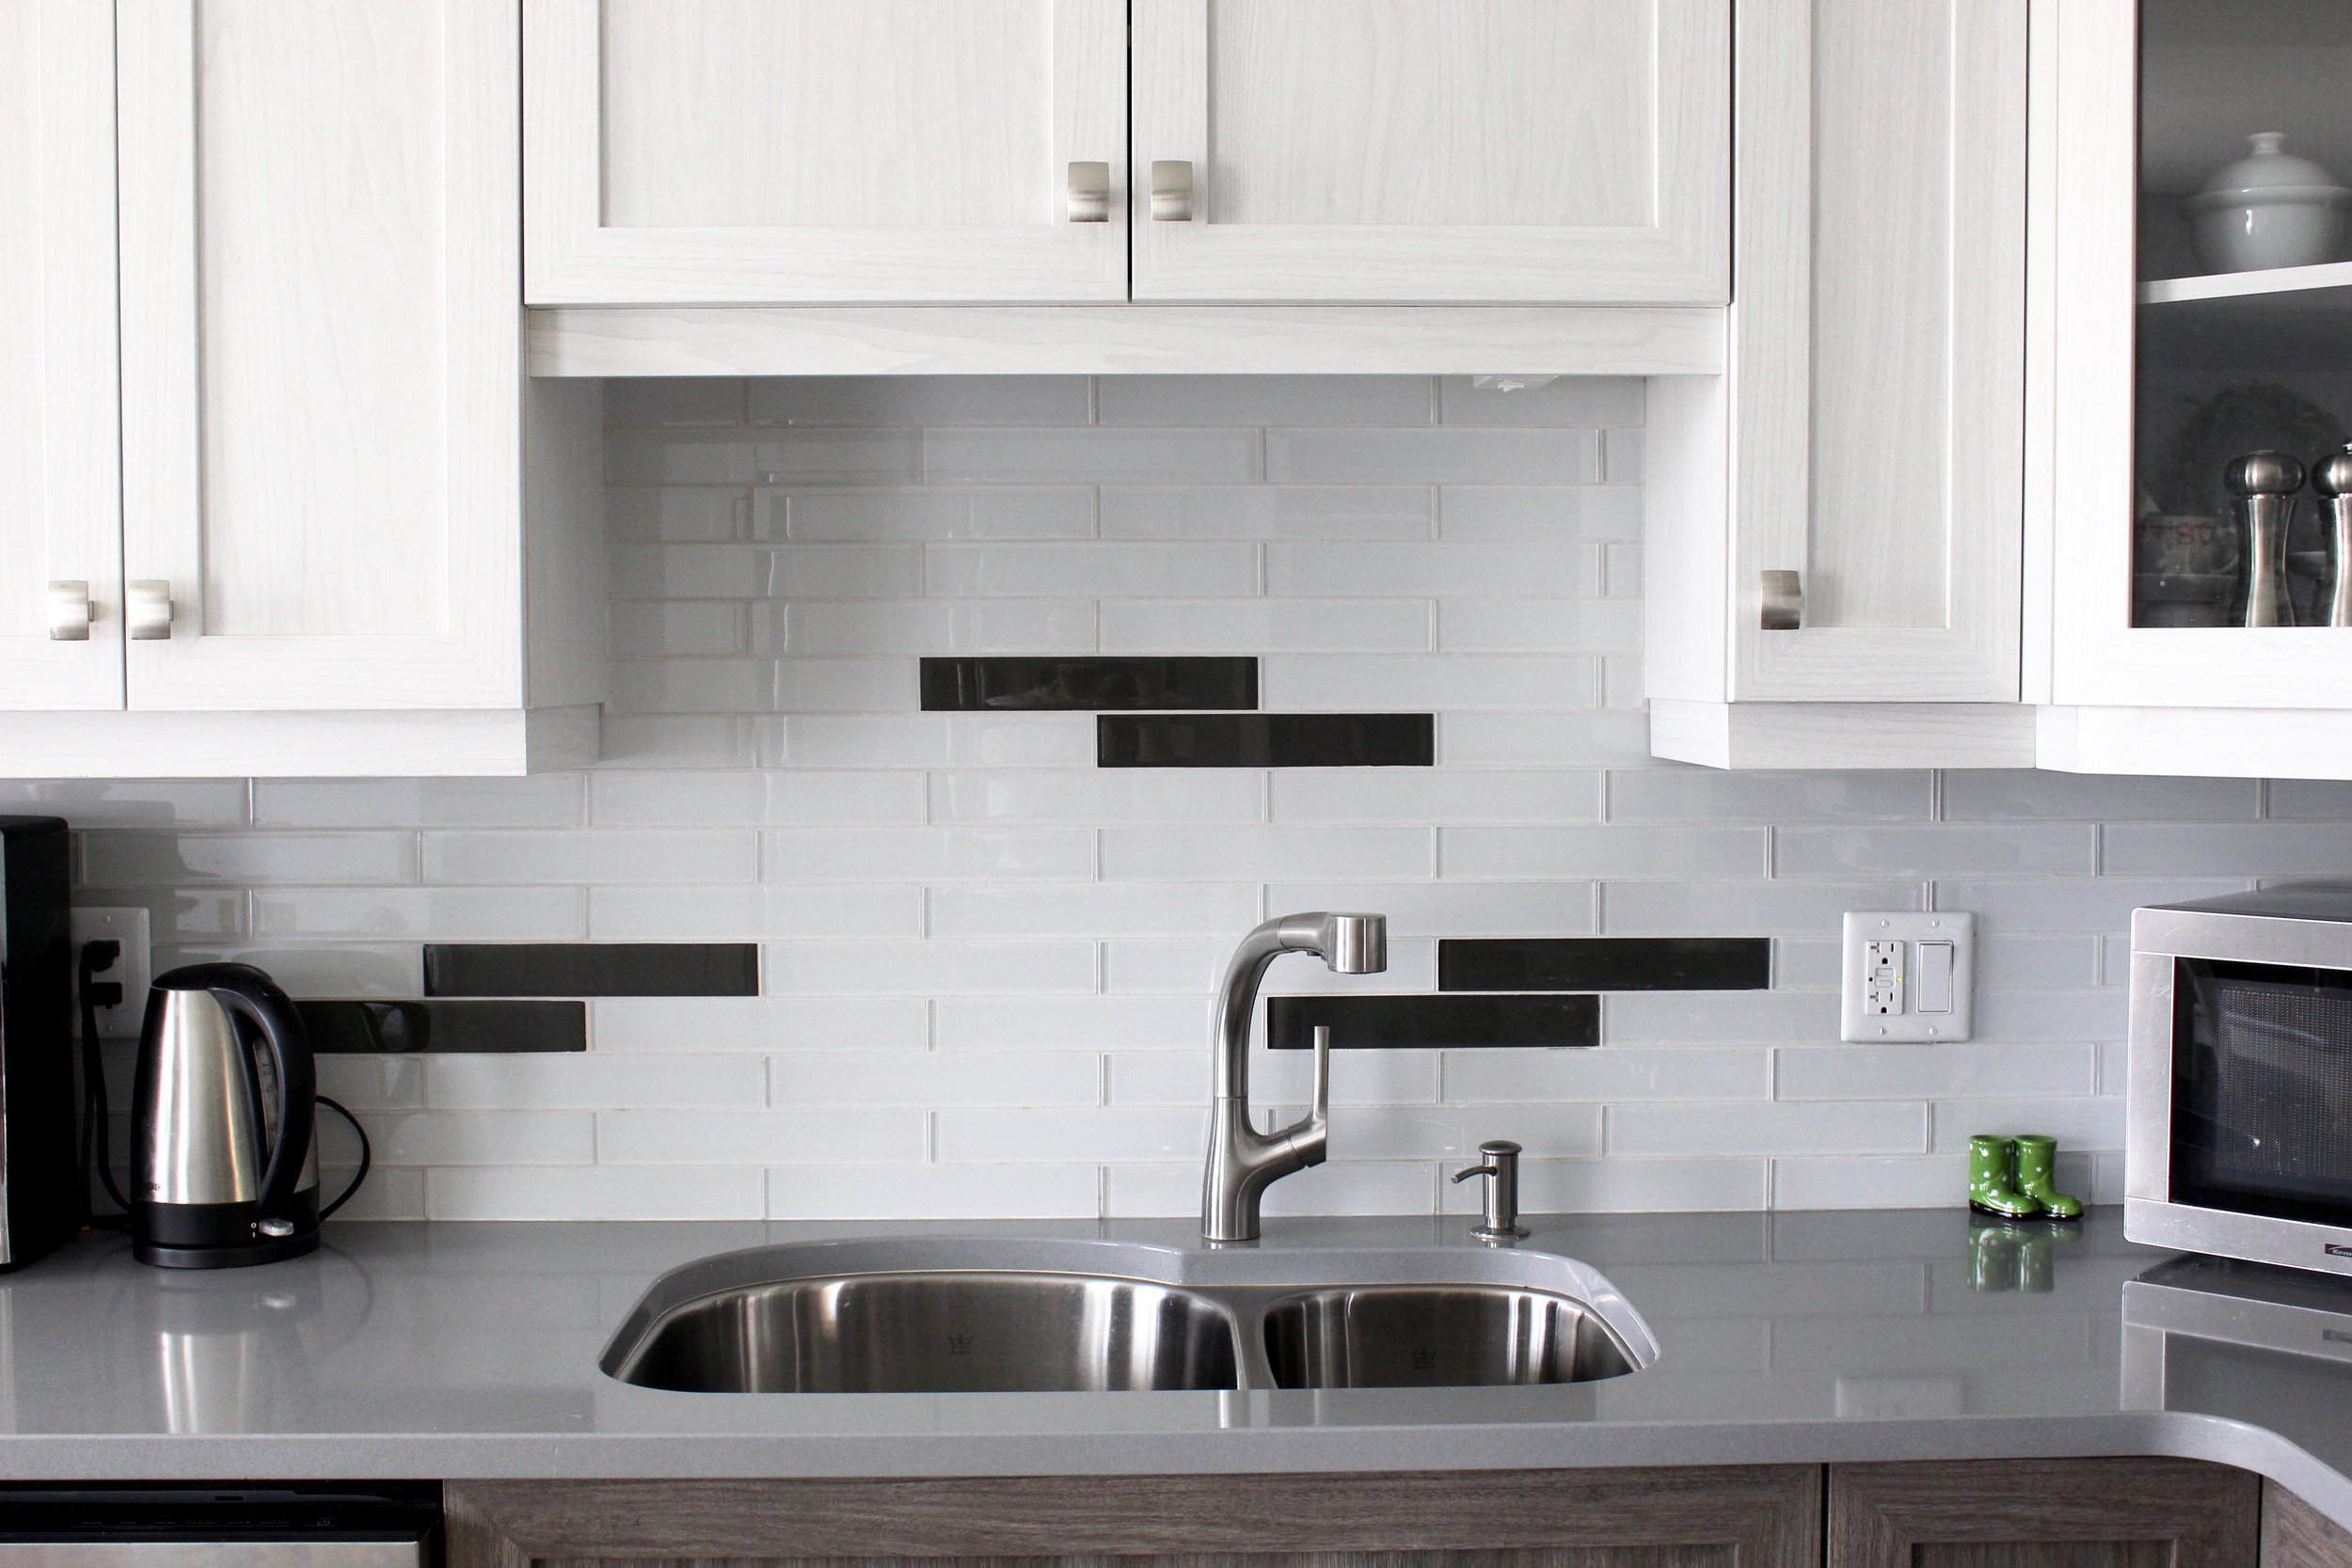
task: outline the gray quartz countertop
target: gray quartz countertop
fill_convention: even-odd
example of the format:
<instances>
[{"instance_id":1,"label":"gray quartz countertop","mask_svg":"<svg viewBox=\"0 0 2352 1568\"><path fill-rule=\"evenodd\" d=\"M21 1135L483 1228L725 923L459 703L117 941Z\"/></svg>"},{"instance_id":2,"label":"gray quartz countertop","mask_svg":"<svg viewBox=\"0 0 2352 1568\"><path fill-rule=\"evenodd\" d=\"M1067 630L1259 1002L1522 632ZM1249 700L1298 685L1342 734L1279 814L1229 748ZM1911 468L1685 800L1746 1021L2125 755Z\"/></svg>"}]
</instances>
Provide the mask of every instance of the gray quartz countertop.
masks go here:
<instances>
[{"instance_id":1,"label":"gray quartz countertop","mask_svg":"<svg viewBox=\"0 0 2352 1568\"><path fill-rule=\"evenodd\" d=\"M2352 1526L2352 1283L2182 1260L2123 1242L2114 1211L1985 1248L1964 1211L1536 1218L1523 1250L1570 1255L1603 1272L1647 1323L1661 1348L1655 1366L1601 1383L1537 1388L1112 1394L709 1395L628 1387L598 1371L598 1354L638 1298L662 1271L716 1252L784 1242L894 1234L1108 1237L1183 1250L1200 1245L1185 1221L914 1225L599 1224L342 1224L315 1257L252 1269L181 1273L136 1266L119 1238L92 1238L0 1280L0 1477L41 1480L864 1476L1525 1467L2133 1454L2201 1457L2264 1473ZM1269 1220L1263 1248L1479 1249L1462 1219Z\"/></svg>"}]
</instances>

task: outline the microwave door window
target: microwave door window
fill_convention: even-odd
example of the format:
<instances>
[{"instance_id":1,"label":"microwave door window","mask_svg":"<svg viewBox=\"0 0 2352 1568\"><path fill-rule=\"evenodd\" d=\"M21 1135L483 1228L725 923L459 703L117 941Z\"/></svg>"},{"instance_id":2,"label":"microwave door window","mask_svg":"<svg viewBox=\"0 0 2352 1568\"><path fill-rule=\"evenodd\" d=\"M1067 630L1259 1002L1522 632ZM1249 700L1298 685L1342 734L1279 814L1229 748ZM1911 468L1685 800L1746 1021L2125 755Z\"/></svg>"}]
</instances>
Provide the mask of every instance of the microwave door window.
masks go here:
<instances>
[{"instance_id":1,"label":"microwave door window","mask_svg":"<svg viewBox=\"0 0 2352 1568\"><path fill-rule=\"evenodd\" d=\"M2176 975L2172 1187L2175 1202L2330 1224L2352 1224L2352 975L2336 972L2183 958Z\"/></svg>"}]
</instances>

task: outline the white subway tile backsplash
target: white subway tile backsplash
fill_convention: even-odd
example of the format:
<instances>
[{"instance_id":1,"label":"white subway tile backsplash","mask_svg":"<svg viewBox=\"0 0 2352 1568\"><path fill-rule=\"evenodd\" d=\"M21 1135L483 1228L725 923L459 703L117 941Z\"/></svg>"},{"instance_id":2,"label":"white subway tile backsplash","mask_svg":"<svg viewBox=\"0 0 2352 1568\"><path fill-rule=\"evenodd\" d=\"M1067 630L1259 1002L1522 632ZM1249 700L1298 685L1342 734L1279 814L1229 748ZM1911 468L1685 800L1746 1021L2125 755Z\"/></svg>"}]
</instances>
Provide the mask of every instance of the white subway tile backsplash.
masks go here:
<instances>
[{"instance_id":1,"label":"white subway tile backsplash","mask_svg":"<svg viewBox=\"0 0 2352 1568\"><path fill-rule=\"evenodd\" d=\"M1148 654L1275 654L1293 651L1333 652L1423 652L1431 645L1432 605L1426 600L1321 600L1306 598L1259 599L1142 599L1105 601L1101 610L1101 648L1105 653Z\"/></svg>"},{"instance_id":2,"label":"white subway tile backsplash","mask_svg":"<svg viewBox=\"0 0 2352 1568\"><path fill-rule=\"evenodd\" d=\"M2103 871L2121 875L2198 874L2241 876L2342 876L2352 873L2352 834L2316 832L2302 822L2172 824L2112 821L2100 829Z\"/></svg>"},{"instance_id":3,"label":"white subway tile backsplash","mask_svg":"<svg viewBox=\"0 0 2352 1568\"><path fill-rule=\"evenodd\" d=\"M61 816L77 829L133 828L162 830L246 826L248 821L248 784L243 780L146 781L67 780L0 782L0 810L8 814Z\"/></svg>"},{"instance_id":4,"label":"white subway tile backsplash","mask_svg":"<svg viewBox=\"0 0 2352 1568\"><path fill-rule=\"evenodd\" d=\"M584 1053L516 1054L482 1053L434 1056L426 1064L426 1103L435 1110L609 1110L660 1108L752 1109L765 1105L765 1062L746 1055L692 1055L672 1053L636 1056L595 1051Z\"/></svg>"},{"instance_id":5,"label":"white subway tile backsplash","mask_svg":"<svg viewBox=\"0 0 2352 1568\"><path fill-rule=\"evenodd\" d=\"M1678 822L1728 820L1782 821L1818 819L1862 821L1925 821L1931 816L1934 799L1932 776L1921 771L1865 770L1836 772L1728 772L1677 766L1613 772L1609 779L1608 816L1612 822Z\"/></svg>"},{"instance_id":6,"label":"white subway tile backsplash","mask_svg":"<svg viewBox=\"0 0 2352 1568\"><path fill-rule=\"evenodd\" d=\"M346 888L274 885L253 891L251 929L257 938L326 939L342 938L379 940L395 937L439 941L574 940L585 934L584 894L580 888L470 888L465 887Z\"/></svg>"},{"instance_id":7,"label":"white subway tile backsplash","mask_svg":"<svg viewBox=\"0 0 2352 1568\"><path fill-rule=\"evenodd\" d=\"M1594 770L1435 770L1393 768L1277 769L1270 778L1272 820L1276 822L1367 822L1440 825L1455 823L1580 823L1598 820L1600 774Z\"/></svg>"},{"instance_id":8,"label":"white subway tile backsplash","mask_svg":"<svg viewBox=\"0 0 2352 1568\"><path fill-rule=\"evenodd\" d=\"M1173 824L1255 823L1265 817L1263 775L1244 769L1092 769L1082 771L947 771L930 774L930 811L933 822L1043 824L1165 822Z\"/></svg>"},{"instance_id":9,"label":"white subway tile backsplash","mask_svg":"<svg viewBox=\"0 0 2352 1568\"><path fill-rule=\"evenodd\" d=\"M1266 888L1265 902L1269 912L1357 908L1387 915L1392 943L1399 938L1503 936L1574 936L1591 933L1595 925L1593 884L1566 879L1534 882L1279 883Z\"/></svg>"},{"instance_id":10,"label":"white subway tile backsplash","mask_svg":"<svg viewBox=\"0 0 2352 1568\"><path fill-rule=\"evenodd\" d=\"M416 997L427 941L759 942L762 996L590 999L586 1053L328 1057L321 1080L371 1121L383 1161L356 1214L452 1217L895 1220L1193 1213L1198 1206L1213 991L1238 937L1265 914L1348 907L1391 917L1389 971L1345 977L1298 957L1269 970L1269 995L1427 993L1444 937L1727 934L1774 940L1773 990L1608 993L1597 1050L1344 1051L1337 1063L1334 1161L1275 1186L1267 1212L1471 1212L1479 1195L1442 1180L1484 1137L1518 1137L1532 1212L1957 1203L1968 1132L2049 1130L2073 1146L2061 1180L2116 1198L2125 1004L2121 959L2131 909L2334 866L2352 785L1998 772L1717 772L1652 760L1641 684L1642 382L1572 377L1513 392L1429 378L884 378L636 381L606 387L612 690L596 767L516 779L0 784L0 810L60 813L80 830L81 900L149 909L160 964L230 957L262 963L300 996ZM918 657L1102 654L1254 657L1267 710L1432 713L1435 768L1099 769L1091 712L916 712ZM1979 916L1979 1037L1964 1044L1877 1047L1836 1041L1840 913L1930 905ZM1308 1092L1309 1053L1257 1052L1251 1065L1263 1114L1295 1117Z\"/></svg>"},{"instance_id":11,"label":"white subway tile backsplash","mask_svg":"<svg viewBox=\"0 0 2352 1568\"><path fill-rule=\"evenodd\" d=\"M943 997L932 1004L934 1045L942 1051L1085 1050L1109 1052L1197 1049L1206 1063L1212 1006L1205 991L1195 996Z\"/></svg>"},{"instance_id":12,"label":"white subway tile backsplash","mask_svg":"<svg viewBox=\"0 0 2352 1568\"><path fill-rule=\"evenodd\" d=\"M176 832L130 830L82 832L80 882L87 887L171 885L212 882L400 883L418 879L419 843L414 832L268 833Z\"/></svg>"},{"instance_id":13,"label":"white subway tile backsplash","mask_svg":"<svg viewBox=\"0 0 2352 1568\"><path fill-rule=\"evenodd\" d=\"M768 1218L778 1220L948 1220L1010 1218L1095 1218L1101 1211L1097 1168L1089 1165L973 1164L953 1165L857 1164L787 1167L769 1172Z\"/></svg>"},{"instance_id":14,"label":"white subway tile backsplash","mask_svg":"<svg viewBox=\"0 0 2352 1568\"><path fill-rule=\"evenodd\" d=\"M1076 942L813 942L768 943L763 950L763 989L776 995L891 995L926 996L1091 992L1095 985L1095 950L1090 943Z\"/></svg>"},{"instance_id":15,"label":"white subway tile backsplash","mask_svg":"<svg viewBox=\"0 0 2352 1568\"><path fill-rule=\"evenodd\" d=\"M1089 417L1087 378L1074 376L965 376L884 375L812 378L760 378L749 382L747 417L749 423L808 426L889 426L951 424L1084 425Z\"/></svg>"},{"instance_id":16,"label":"white subway tile backsplash","mask_svg":"<svg viewBox=\"0 0 2352 1568\"><path fill-rule=\"evenodd\" d=\"M1598 591L1598 555L1593 546L1571 544L1521 544L1448 543L1388 544L1276 543L1265 546L1267 592L1298 596L1399 596L1582 597ZM1548 695L1526 705L1539 708L1549 705Z\"/></svg>"},{"instance_id":17,"label":"white subway tile backsplash","mask_svg":"<svg viewBox=\"0 0 2352 1568\"><path fill-rule=\"evenodd\" d=\"M1502 599L1472 601L1451 599L1438 607L1438 644L1445 655L1522 652L1634 653L1641 645L1641 610L1638 601L1594 599Z\"/></svg>"},{"instance_id":18,"label":"white subway tile backsplash","mask_svg":"<svg viewBox=\"0 0 2352 1568\"><path fill-rule=\"evenodd\" d=\"M1550 693L1570 704L1588 704L1595 688L1595 668L1590 658L1465 656L1405 657L1346 657L1276 656L1262 660L1262 690L1268 708L1296 711L1358 711L1520 709Z\"/></svg>"},{"instance_id":19,"label":"white subway tile backsplash","mask_svg":"<svg viewBox=\"0 0 2352 1568\"><path fill-rule=\"evenodd\" d=\"M558 1169L516 1167L442 1167L426 1172L425 1213L435 1220L755 1220L765 1216L764 1176L758 1169L675 1167L671 1168L581 1166Z\"/></svg>"},{"instance_id":20,"label":"white subway tile backsplash","mask_svg":"<svg viewBox=\"0 0 2352 1568\"><path fill-rule=\"evenodd\" d=\"M1160 885L1156 884L1048 883L1024 888L980 885L930 889L928 932L936 937L1038 936L1116 937L1171 935L1225 935L1248 930L1258 922L1256 888L1244 884Z\"/></svg>"},{"instance_id":21,"label":"white subway tile backsplash","mask_svg":"<svg viewBox=\"0 0 2352 1568\"><path fill-rule=\"evenodd\" d=\"M1084 486L1040 488L996 487L972 490L870 487L824 490L758 490L754 493L754 536L770 541L856 542L873 540L1038 540L1091 538L1096 530L1094 491Z\"/></svg>"},{"instance_id":22,"label":"white subway tile backsplash","mask_svg":"<svg viewBox=\"0 0 2352 1568\"><path fill-rule=\"evenodd\" d=\"M813 824L921 823L926 816L924 779L919 774L898 772L604 771L590 777L589 819L597 826L797 826Z\"/></svg>"},{"instance_id":23,"label":"white subway tile backsplash","mask_svg":"<svg viewBox=\"0 0 2352 1568\"><path fill-rule=\"evenodd\" d=\"M933 429L922 433L923 478L933 483L1068 481L1093 483L1145 482L1244 482L1258 478L1261 436L1256 429L1067 427L1055 429Z\"/></svg>"},{"instance_id":24,"label":"white subway tile backsplash","mask_svg":"<svg viewBox=\"0 0 2352 1568\"><path fill-rule=\"evenodd\" d=\"M1098 417L1104 425L1428 425L1436 409L1430 381L1426 377L1359 375L1143 375L1103 377L1098 383Z\"/></svg>"},{"instance_id":25,"label":"white subway tile backsplash","mask_svg":"<svg viewBox=\"0 0 2352 1568\"><path fill-rule=\"evenodd\" d=\"M1531 878L1596 879L1675 878L1711 874L1724 877L1759 876L1765 869L1766 832L1751 827L1443 827L1439 832L1439 858L1445 877L1501 880Z\"/></svg>"},{"instance_id":26,"label":"white subway tile backsplash","mask_svg":"<svg viewBox=\"0 0 2352 1568\"><path fill-rule=\"evenodd\" d=\"M614 484L606 490L606 518L609 536L616 542L688 544L739 542L749 537L750 506L747 491L740 486L633 486Z\"/></svg>"},{"instance_id":27,"label":"white subway tile backsplash","mask_svg":"<svg viewBox=\"0 0 2352 1568\"><path fill-rule=\"evenodd\" d=\"M1103 1106L1079 1108L944 1109L934 1113L936 1154L941 1161L987 1163L1045 1161L1112 1162L1197 1159L1205 1145L1205 1099L1200 1106L1165 1107ZM1195 1164L1195 1196L1200 1190Z\"/></svg>"},{"instance_id":28,"label":"white subway tile backsplash","mask_svg":"<svg viewBox=\"0 0 2352 1568\"><path fill-rule=\"evenodd\" d=\"M692 1053L710 1052L755 1053L849 1048L884 1052L919 1051L928 1044L930 1031L928 1006L921 996L800 997L770 994L753 997L602 998L590 1004L592 1040L596 1052Z\"/></svg>"},{"instance_id":29,"label":"white subway tile backsplash","mask_svg":"<svg viewBox=\"0 0 2352 1568\"><path fill-rule=\"evenodd\" d=\"M597 1164L604 1165L698 1165L730 1167L879 1160L913 1163L924 1157L925 1134L922 1114L910 1110L861 1110L834 1107L823 1110L684 1111L631 1110L605 1111L596 1117Z\"/></svg>"},{"instance_id":30,"label":"white subway tile backsplash","mask_svg":"<svg viewBox=\"0 0 2352 1568\"><path fill-rule=\"evenodd\" d=\"M622 942L751 940L771 938L910 937L922 933L921 892L914 887L886 885L768 886L747 887L599 886L588 890L587 935L594 940Z\"/></svg>"},{"instance_id":31,"label":"white subway tile backsplash","mask_svg":"<svg viewBox=\"0 0 2352 1568\"><path fill-rule=\"evenodd\" d=\"M1468 542L1559 542L1567 540L1634 541L1641 537L1641 495L1637 489L1570 485L1535 485L1469 483L1439 488L1439 533L1447 539Z\"/></svg>"},{"instance_id":32,"label":"white subway tile backsplash","mask_svg":"<svg viewBox=\"0 0 2352 1568\"><path fill-rule=\"evenodd\" d=\"M1425 429L1269 429L1265 434L1265 478L1273 483L1473 483L1505 474L1521 483L1583 484L1600 480L1600 433L1588 429L1519 429L1457 427Z\"/></svg>"},{"instance_id":33,"label":"white subway tile backsplash","mask_svg":"<svg viewBox=\"0 0 2352 1568\"><path fill-rule=\"evenodd\" d=\"M1096 543L1071 545L939 545L926 548L928 592L938 596L1078 597L1128 598L1170 595L1239 595L1255 592L1257 570L1255 547L1245 543Z\"/></svg>"},{"instance_id":34,"label":"white subway tile backsplash","mask_svg":"<svg viewBox=\"0 0 2352 1568\"><path fill-rule=\"evenodd\" d=\"M851 655L1057 654L1093 651L1096 640L1096 606L1089 600L1009 600L873 602L812 600L767 602L751 607L750 648L765 655Z\"/></svg>"},{"instance_id":35,"label":"white subway tile backsplash","mask_svg":"<svg viewBox=\"0 0 2352 1568\"><path fill-rule=\"evenodd\" d=\"M1432 833L1425 828L1283 826L1225 828L1109 828L1102 832L1102 873L1107 879L1165 881L1374 879L1427 875L1432 868Z\"/></svg>"},{"instance_id":36,"label":"white subway tile backsplash","mask_svg":"<svg viewBox=\"0 0 2352 1568\"><path fill-rule=\"evenodd\" d=\"M1963 871L1983 875L2087 875L2097 869L2096 829L2087 825L2009 825L1981 827L1931 825L1914 827L1783 827L1774 832L1773 869L1777 875L1794 877L1931 877Z\"/></svg>"},{"instance_id":37,"label":"white subway tile backsplash","mask_svg":"<svg viewBox=\"0 0 2352 1568\"><path fill-rule=\"evenodd\" d=\"M1906 1100L2078 1095L2093 1092L2096 1053L2090 1045L2006 1044L1976 1041L1875 1046L1860 1044L1781 1047L1774 1055L1774 1098L1786 1101Z\"/></svg>"},{"instance_id":38,"label":"white subway tile backsplash","mask_svg":"<svg viewBox=\"0 0 2352 1568\"><path fill-rule=\"evenodd\" d=\"M997 830L976 828L772 829L763 837L763 864L769 880L1062 880L1090 877L1095 869L1094 834L1081 830Z\"/></svg>"},{"instance_id":39,"label":"white subway tile backsplash","mask_svg":"<svg viewBox=\"0 0 2352 1568\"><path fill-rule=\"evenodd\" d=\"M1927 1153L1928 1106L1917 1102L1617 1103L1607 1108L1606 1145L1611 1154L1692 1156L1831 1153Z\"/></svg>"},{"instance_id":40,"label":"white subway tile backsplash","mask_svg":"<svg viewBox=\"0 0 2352 1568\"><path fill-rule=\"evenodd\" d=\"M752 831L592 830L532 832L435 832L422 834L425 880L437 883L578 883L750 882L759 876L759 842Z\"/></svg>"},{"instance_id":41,"label":"white subway tile backsplash","mask_svg":"<svg viewBox=\"0 0 2352 1568\"><path fill-rule=\"evenodd\" d=\"M811 483L904 481L917 478L920 465L919 432L900 429L850 430L644 431L608 430L604 443L607 482L622 485L743 485L782 481Z\"/></svg>"},{"instance_id":42,"label":"white subway tile backsplash","mask_svg":"<svg viewBox=\"0 0 2352 1568\"><path fill-rule=\"evenodd\" d=\"M1103 538L1134 540L1279 539L1426 540L1433 532L1433 493L1427 486L1303 485L1235 487L1232 485L1158 486L1107 486L1100 495L1100 525Z\"/></svg>"},{"instance_id":43,"label":"white subway tile backsplash","mask_svg":"<svg viewBox=\"0 0 2352 1568\"><path fill-rule=\"evenodd\" d=\"M802 1053L774 1057L770 1063L770 1103L776 1108L853 1106L935 1108L943 1106L1092 1106L1100 1101L1100 1058L1086 1053L896 1053L863 1052L852 1053Z\"/></svg>"}]
</instances>

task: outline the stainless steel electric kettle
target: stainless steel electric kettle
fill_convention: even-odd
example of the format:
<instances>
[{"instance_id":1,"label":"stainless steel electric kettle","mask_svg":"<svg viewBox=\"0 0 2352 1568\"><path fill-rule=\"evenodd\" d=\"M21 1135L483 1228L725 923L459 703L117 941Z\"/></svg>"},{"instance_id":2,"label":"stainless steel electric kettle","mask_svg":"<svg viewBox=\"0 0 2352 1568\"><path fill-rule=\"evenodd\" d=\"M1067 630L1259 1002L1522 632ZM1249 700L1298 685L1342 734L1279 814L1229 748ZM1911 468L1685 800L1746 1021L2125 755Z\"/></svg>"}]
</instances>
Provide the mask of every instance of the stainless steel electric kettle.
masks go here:
<instances>
[{"instance_id":1,"label":"stainless steel electric kettle","mask_svg":"<svg viewBox=\"0 0 2352 1568\"><path fill-rule=\"evenodd\" d=\"M244 963L208 963L177 968L155 979L149 1000L135 1072L128 1202L135 1256L139 1261L169 1267L227 1267L265 1262L307 1253L317 1246L321 1212L314 1132L316 1098L312 1052L294 1004L264 972Z\"/></svg>"}]
</instances>

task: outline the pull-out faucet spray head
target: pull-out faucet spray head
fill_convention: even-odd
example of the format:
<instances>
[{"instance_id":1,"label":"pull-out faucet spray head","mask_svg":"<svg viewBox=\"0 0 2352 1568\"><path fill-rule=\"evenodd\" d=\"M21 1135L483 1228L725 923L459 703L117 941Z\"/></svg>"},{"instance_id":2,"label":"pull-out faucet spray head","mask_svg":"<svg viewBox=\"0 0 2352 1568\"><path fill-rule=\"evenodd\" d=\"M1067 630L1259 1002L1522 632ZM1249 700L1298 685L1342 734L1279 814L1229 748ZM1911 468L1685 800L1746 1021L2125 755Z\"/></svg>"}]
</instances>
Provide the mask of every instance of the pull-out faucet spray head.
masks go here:
<instances>
[{"instance_id":1,"label":"pull-out faucet spray head","mask_svg":"<svg viewBox=\"0 0 2352 1568\"><path fill-rule=\"evenodd\" d=\"M1320 950L1331 972L1345 974L1363 974L1384 972L1387 966L1387 942L1386 917L1378 914L1333 913L1325 916Z\"/></svg>"}]
</instances>

